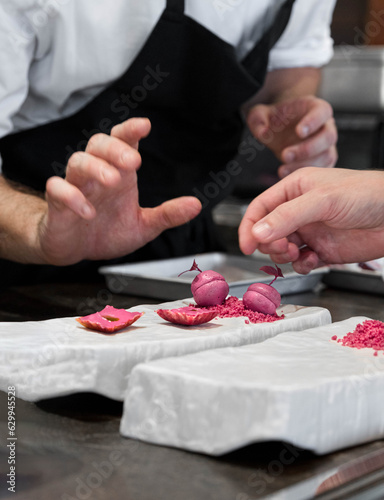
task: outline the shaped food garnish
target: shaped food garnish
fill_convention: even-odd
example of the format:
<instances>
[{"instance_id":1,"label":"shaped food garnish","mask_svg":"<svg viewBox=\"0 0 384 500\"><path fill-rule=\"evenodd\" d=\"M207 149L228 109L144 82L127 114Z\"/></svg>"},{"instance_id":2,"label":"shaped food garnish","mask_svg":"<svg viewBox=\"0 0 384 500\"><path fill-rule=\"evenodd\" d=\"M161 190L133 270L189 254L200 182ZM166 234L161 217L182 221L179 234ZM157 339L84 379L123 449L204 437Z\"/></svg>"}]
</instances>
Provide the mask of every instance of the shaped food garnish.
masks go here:
<instances>
[{"instance_id":1,"label":"shaped food garnish","mask_svg":"<svg viewBox=\"0 0 384 500\"><path fill-rule=\"evenodd\" d=\"M192 306L187 306L176 309L159 309L155 311L160 317L172 323L181 325L190 326L199 325L210 321L217 316L218 312L200 309Z\"/></svg>"},{"instance_id":2,"label":"shaped food garnish","mask_svg":"<svg viewBox=\"0 0 384 500\"><path fill-rule=\"evenodd\" d=\"M220 274L212 270L205 271L201 271L194 260L192 267L187 271L183 271L185 272L197 270L199 273L194 279L191 285L191 291L197 305L206 307L218 305L222 304L224 300L227 296L229 291L229 286L224 277Z\"/></svg>"},{"instance_id":3,"label":"shaped food garnish","mask_svg":"<svg viewBox=\"0 0 384 500\"><path fill-rule=\"evenodd\" d=\"M80 318L75 318L78 322L87 328L106 333L112 333L131 325L141 317L145 313L141 312L129 312L124 309L117 309L112 306L107 305L103 310Z\"/></svg>"},{"instance_id":4,"label":"shaped food garnish","mask_svg":"<svg viewBox=\"0 0 384 500\"><path fill-rule=\"evenodd\" d=\"M276 310L281 301L281 297L279 293L275 288L270 285L279 277L283 277L281 269L276 266L276 269L271 266L264 266L259 269L275 277L269 284L259 283L251 284L248 288L243 297L243 302L246 308L258 312L271 315L276 314Z\"/></svg>"}]
</instances>

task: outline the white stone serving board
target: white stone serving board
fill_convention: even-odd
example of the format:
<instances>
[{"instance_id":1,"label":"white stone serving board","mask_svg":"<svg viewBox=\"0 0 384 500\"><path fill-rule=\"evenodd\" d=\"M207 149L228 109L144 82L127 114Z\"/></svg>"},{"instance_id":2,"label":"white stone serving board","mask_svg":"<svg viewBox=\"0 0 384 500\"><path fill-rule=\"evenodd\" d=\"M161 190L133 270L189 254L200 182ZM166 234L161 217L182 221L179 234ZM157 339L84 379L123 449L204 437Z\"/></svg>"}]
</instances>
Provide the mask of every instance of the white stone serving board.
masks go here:
<instances>
[{"instance_id":1,"label":"white stone serving board","mask_svg":"<svg viewBox=\"0 0 384 500\"><path fill-rule=\"evenodd\" d=\"M355 317L344 321L299 332L286 332L262 343L239 347L219 349L176 358L165 359L137 366L131 374L120 429L122 435L150 442L213 455L220 455L252 443L273 440L283 441L322 454L384 437L384 352L375 357L372 349L357 349L343 346L331 340L333 334L342 337L367 318Z\"/></svg>"},{"instance_id":2,"label":"white stone serving board","mask_svg":"<svg viewBox=\"0 0 384 500\"><path fill-rule=\"evenodd\" d=\"M286 330L300 330L310 327L331 322L330 312L324 308L283 305L278 312L284 311L286 318L272 323L245 324L245 318L215 319L201 326L189 327L177 326L163 320L154 311L159 308L176 308L191 303L192 298L156 305L135 306L131 311L145 311L144 315L130 327L114 335L104 335L85 329L72 317L35 322L0 322L0 389L5 390L10 385L16 387L18 397L31 401L66 395L78 392L94 392L118 400L123 400L131 370L137 364L156 359L193 353L208 349L249 344L263 341Z\"/></svg>"}]
</instances>

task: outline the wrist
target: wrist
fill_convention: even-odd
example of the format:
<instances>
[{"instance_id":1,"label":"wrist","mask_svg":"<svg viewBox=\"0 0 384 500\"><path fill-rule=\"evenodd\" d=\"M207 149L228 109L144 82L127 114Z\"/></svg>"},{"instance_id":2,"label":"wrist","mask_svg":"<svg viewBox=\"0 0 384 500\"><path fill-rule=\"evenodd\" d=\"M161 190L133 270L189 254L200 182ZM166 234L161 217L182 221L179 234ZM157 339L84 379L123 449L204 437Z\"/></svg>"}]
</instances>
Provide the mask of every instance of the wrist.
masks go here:
<instances>
[{"instance_id":1,"label":"wrist","mask_svg":"<svg viewBox=\"0 0 384 500\"><path fill-rule=\"evenodd\" d=\"M45 263L41 253L39 242L39 226L43 216L46 211L47 204L40 193L38 194L7 180L0 176L0 257L9 260L21 263L30 264L41 264Z\"/></svg>"}]
</instances>

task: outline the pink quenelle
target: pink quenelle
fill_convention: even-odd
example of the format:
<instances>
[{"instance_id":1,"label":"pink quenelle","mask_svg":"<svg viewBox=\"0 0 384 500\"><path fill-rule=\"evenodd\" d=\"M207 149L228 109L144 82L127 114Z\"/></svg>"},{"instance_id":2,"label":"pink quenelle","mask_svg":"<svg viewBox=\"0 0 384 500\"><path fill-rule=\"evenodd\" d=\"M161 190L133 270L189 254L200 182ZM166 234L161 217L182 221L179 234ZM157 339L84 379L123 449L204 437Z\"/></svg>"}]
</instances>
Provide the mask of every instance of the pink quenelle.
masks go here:
<instances>
[{"instance_id":1,"label":"pink quenelle","mask_svg":"<svg viewBox=\"0 0 384 500\"><path fill-rule=\"evenodd\" d=\"M229 291L229 286L224 277L220 274L212 270L208 270L199 273L194 279L191 285L191 290L195 301L197 305L207 307L222 304L224 300L227 296Z\"/></svg>"},{"instance_id":2,"label":"pink quenelle","mask_svg":"<svg viewBox=\"0 0 384 500\"><path fill-rule=\"evenodd\" d=\"M281 301L281 297L278 291L273 287L267 284L261 283L255 283L249 286L243 297L243 302L246 308L259 312L266 314L272 315L276 314L276 308L280 305Z\"/></svg>"}]
</instances>

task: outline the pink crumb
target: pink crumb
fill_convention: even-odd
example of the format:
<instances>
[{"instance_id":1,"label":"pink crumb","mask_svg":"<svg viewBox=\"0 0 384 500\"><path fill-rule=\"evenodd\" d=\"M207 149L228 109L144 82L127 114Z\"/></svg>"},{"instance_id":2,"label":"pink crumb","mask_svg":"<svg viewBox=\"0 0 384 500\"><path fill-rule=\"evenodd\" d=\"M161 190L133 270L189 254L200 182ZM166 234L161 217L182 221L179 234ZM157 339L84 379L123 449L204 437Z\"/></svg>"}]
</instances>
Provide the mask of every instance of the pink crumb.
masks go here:
<instances>
[{"instance_id":1,"label":"pink crumb","mask_svg":"<svg viewBox=\"0 0 384 500\"><path fill-rule=\"evenodd\" d=\"M337 337L335 334L334 337L333 335L331 339L334 341L338 340L337 339Z\"/></svg>"},{"instance_id":2,"label":"pink crumb","mask_svg":"<svg viewBox=\"0 0 384 500\"><path fill-rule=\"evenodd\" d=\"M362 323L358 324L353 332L347 333L343 338L338 340L342 345L352 347L359 349L364 348L371 348L375 350L374 356L378 356L378 351L384 350L384 323L377 320L367 320Z\"/></svg>"},{"instance_id":3,"label":"pink crumb","mask_svg":"<svg viewBox=\"0 0 384 500\"><path fill-rule=\"evenodd\" d=\"M242 300L236 297L230 296L225 300L223 304L215 306L206 307L206 309L217 312L217 317L224 318L245 317L249 319L244 322L258 323L265 322L273 322L279 320L284 319L284 315L278 316L277 314L271 315L261 313L250 310L245 307Z\"/></svg>"}]
</instances>

